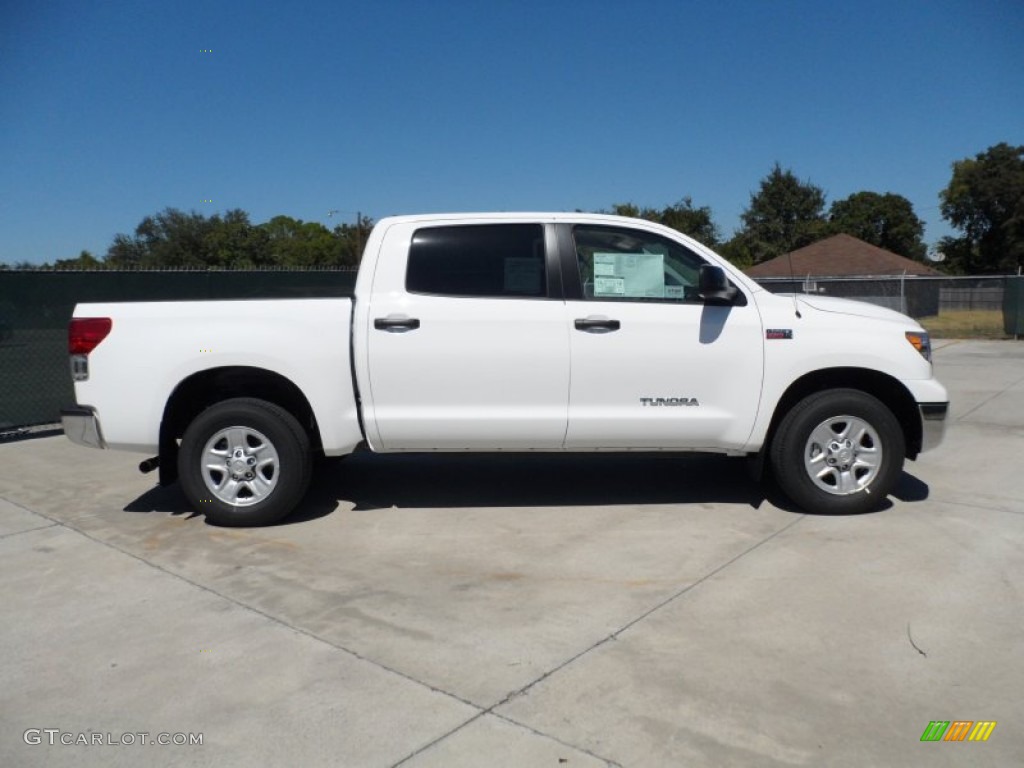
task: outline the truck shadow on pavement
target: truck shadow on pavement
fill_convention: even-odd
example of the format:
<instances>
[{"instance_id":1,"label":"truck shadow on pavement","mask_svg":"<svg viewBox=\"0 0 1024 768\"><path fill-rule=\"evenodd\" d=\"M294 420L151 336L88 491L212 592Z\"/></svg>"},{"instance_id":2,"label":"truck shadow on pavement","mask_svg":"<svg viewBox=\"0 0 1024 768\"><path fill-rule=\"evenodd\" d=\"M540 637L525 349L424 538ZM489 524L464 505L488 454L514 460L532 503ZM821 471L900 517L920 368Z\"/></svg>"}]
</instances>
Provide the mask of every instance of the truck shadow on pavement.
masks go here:
<instances>
[{"instance_id":1,"label":"truck shadow on pavement","mask_svg":"<svg viewBox=\"0 0 1024 768\"><path fill-rule=\"evenodd\" d=\"M355 511L395 508L531 507L733 503L759 508L765 501L782 510L797 514L805 513L786 499L770 480L760 484L749 477L744 461L715 455L649 453L609 454L377 454L358 453L342 460L328 460L316 469L309 492L297 510L278 524L296 524L328 515L342 504L350 503ZM125 512L164 512L196 516L176 484L165 488L155 487L125 506ZM928 498L928 486L905 471L892 495L903 502L919 502ZM892 501L886 500L877 512L893 508Z\"/></svg>"}]
</instances>

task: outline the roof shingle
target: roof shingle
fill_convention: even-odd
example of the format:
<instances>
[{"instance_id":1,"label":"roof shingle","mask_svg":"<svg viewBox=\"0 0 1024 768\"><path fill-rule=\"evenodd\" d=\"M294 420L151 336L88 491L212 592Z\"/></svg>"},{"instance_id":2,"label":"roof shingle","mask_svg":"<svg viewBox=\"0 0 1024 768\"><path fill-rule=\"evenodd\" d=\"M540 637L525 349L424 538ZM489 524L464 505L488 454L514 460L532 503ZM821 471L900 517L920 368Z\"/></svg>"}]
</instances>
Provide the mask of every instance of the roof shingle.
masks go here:
<instances>
[{"instance_id":1,"label":"roof shingle","mask_svg":"<svg viewBox=\"0 0 1024 768\"><path fill-rule=\"evenodd\" d=\"M821 277L911 275L933 276L942 274L928 265L912 260L873 245L847 234L837 234L791 252L748 268L745 273L752 277Z\"/></svg>"}]
</instances>

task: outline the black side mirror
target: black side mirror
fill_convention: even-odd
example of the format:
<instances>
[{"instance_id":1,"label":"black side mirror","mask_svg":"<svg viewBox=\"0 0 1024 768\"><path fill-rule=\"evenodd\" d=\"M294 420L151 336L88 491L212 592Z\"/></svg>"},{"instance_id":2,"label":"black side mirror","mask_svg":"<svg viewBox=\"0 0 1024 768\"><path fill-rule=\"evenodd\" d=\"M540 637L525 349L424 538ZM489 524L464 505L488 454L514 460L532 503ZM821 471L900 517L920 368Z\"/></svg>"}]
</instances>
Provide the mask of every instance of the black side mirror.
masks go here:
<instances>
[{"instance_id":1,"label":"black side mirror","mask_svg":"<svg viewBox=\"0 0 1024 768\"><path fill-rule=\"evenodd\" d=\"M738 292L735 286L731 285L724 270L720 267L706 264L700 267L699 276L699 295L707 303L731 303L735 298Z\"/></svg>"}]
</instances>

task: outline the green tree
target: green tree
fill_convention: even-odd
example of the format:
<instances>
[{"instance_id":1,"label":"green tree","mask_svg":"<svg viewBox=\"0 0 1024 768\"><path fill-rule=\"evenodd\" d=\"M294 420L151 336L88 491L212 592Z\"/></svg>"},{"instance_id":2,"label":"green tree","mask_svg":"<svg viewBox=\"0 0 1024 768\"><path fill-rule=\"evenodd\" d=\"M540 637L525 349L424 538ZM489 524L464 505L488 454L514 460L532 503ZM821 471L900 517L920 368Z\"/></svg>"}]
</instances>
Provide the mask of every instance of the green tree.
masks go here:
<instances>
[{"instance_id":1,"label":"green tree","mask_svg":"<svg viewBox=\"0 0 1024 768\"><path fill-rule=\"evenodd\" d=\"M332 233L340 242L340 265L354 267L359 265L370 232L373 227L373 220L360 214L355 224L342 224L335 227Z\"/></svg>"},{"instance_id":2,"label":"green tree","mask_svg":"<svg viewBox=\"0 0 1024 768\"><path fill-rule=\"evenodd\" d=\"M660 211L658 221L662 224L688 235L710 248L718 247L720 235L718 228L714 222L711 209L707 206L695 207L690 197L686 196L677 203L667 206Z\"/></svg>"},{"instance_id":3,"label":"green tree","mask_svg":"<svg viewBox=\"0 0 1024 768\"><path fill-rule=\"evenodd\" d=\"M984 273L1016 271L1024 265L1024 146L1012 146L1004 142L993 146L973 157L954 162L951 182L940 194L942 216L963 234L958 238L945 238L940 247L947 257L948 268L967 273Z\"/></svg>"},{"instance_id":4,"label":"green tree","mask_svg":"<svg viewBox=\"0 0 1024 768\"><path fill-rule=\"evenodd\" d=\"M719 244L719 230L714 222L711 209L707 206L695 207L691 197L685 196L678 202L660 209L650 208L640 208L632 203L620 203L612 206L612 212L617 215L644 219L662 224L694 238L703 244L713 248Z\"/></svg>"},{"instance_id":5,"label":"green tree","mask_svg":"<svg viewBox=\"0 0 1024 768\"><path fill-rule=\"evenodd\" d=\"M826 232L827 223L824 217L825 195L822 189L809 182L802 182L788 169L784 170L777 162L771 171L760 183L759 190L751 195L750 204L742 215L743 226L738 234L742 240L742 249L749 253L754 262L760 262L801 247L821 238Z\"/></svg>"},{"instance_id":6,"label":"green tree","mask_svg":"<svg viewBox=\"0 0 1024 768\"><path fill-rule=\"evenodd\" d=\"M207 217L194 211L186 213L169 207L156 215L145 217L136 228L133 235L117 234L107 252L103 266L117 269L148 268L244 269L270 266L285 267L331 267L357 264L373 223L365 216L353 225L342 225L331 231L318 222L308 222L281 215L259 225L252 225L247 212L236 209Z\"/></svg>"},{"instance_id":7,"label":"green tree","mask_svg":"<svg viewBox=\"0 0 1024 768\"><path fill-rule=\"evenodd\" d=\"M280 215L259 226L265 231L268 238L271 260L275 265L289 267L337 266L341 263L342 250L341 243L325 226L317 222L307 222L287 216Z\"/></svg>"},{"instance_id":8,"label":"green tree","mask_svg":"<svg viewBox=\"0 0 1024 768\"><path fill-rule=\"evenodd\" d=\"M222 218L215 214L209 221L209 226L203 238L202 250L205 257L207 266L228 269L248 269L268 266L273 264L267 233L261 228L251 224L247 213L239 209L226 211Z\"/></svg>"},{"instance_id":9,"label":"green tree","mask_svg":"<svg viewBox=\"0 0 1024 768\"><path fill-rule=\"evenodd\" d=\"M150 268L163 267L196 268L213 265L205 241L216 224L201 214L194 211L186 213L174 208L168 208L153 216L146 216L136 228L134 236L117 234L106 255L106 263L115 268Z\"/></svg>"},{"instance_id":10,"label":"green tree","mask_svg":"<svg viewBox=\"0 0 1024 768\"><path fill-rule=\"evenodd\" d=\"M649 208L641 209L633 203L617 203L612 206L612 214L632 218L642 218L648 220L653 220L656 213L653 209Z\"/></svg>"},{"instance_id":11,"label":"green tree","mask_svg":"<svg viewBox=\"0 0 1024 768\"><path fill-rule=\"evenodd\" d=\"M829 214L829 230L834 233L846 233L872 244L911 259L923 260L927 249L923 240L924 224L914 212L911 202L903 196L891 193L883 194L862 190L842 200L835 201L831 206Z\"/></svg>"},{"instance_id":12,"label":"green tree","mask_svg":"<svg viewBox=\"0 0 1024 768\"><path fill-rule=\"evenodd\" d=\"M53 265L54 269L74 270L73 269L95 270L104 268L104 263L87 250L82 250L77 258L57 260Z\"/></svg>"},{"instance_id":13,"label":"green tree","mask_svg":"<svg viewBox=\"0 0 1024 768\"><path fill-rule=\"evenodd\" d=\"M731 238L718 246L718 253L740 269L745 269L753 265L755 261L750 242L742 233L737 233Z\"/></svg>"}]
</instances>

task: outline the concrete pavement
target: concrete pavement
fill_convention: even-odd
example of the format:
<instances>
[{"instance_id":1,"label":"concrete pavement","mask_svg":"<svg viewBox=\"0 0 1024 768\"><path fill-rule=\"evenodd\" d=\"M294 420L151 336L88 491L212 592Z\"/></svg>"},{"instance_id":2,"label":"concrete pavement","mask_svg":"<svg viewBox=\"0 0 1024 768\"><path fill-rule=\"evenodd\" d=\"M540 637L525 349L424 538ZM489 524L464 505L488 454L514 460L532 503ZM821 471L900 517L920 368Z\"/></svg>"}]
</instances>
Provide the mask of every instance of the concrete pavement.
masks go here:
<instances>
[{"instance_id":1,"label":"concrete pavement","mask_svg":"<svg viewBox=\"0 0 1024 768\"><path fill-rule=\"evenodd\" d=\"M953 395L953 422L944 445L909 465L894 500L879 513L850 517L807 516L772 503L733 460L715 457L643 456L356 456L319 475L303 510L279 526L251 530L217 529L190 513L177 488L161 489L135 470L139 456L82 449L57 436L0 444L0 765L600 766L743 765L1008 765L1024 754L1024 633L1024 491L1015 483L1024 436L1024 344L1009 342L937 342L936 371ZM921 734L932 720L992 720L998 723L987 743L920 743ZM160 734L202 734L202 744L147 744ZM61 745L59 740L114 740L144 732L130 744Z\"/></svg>"}]
</instances>

